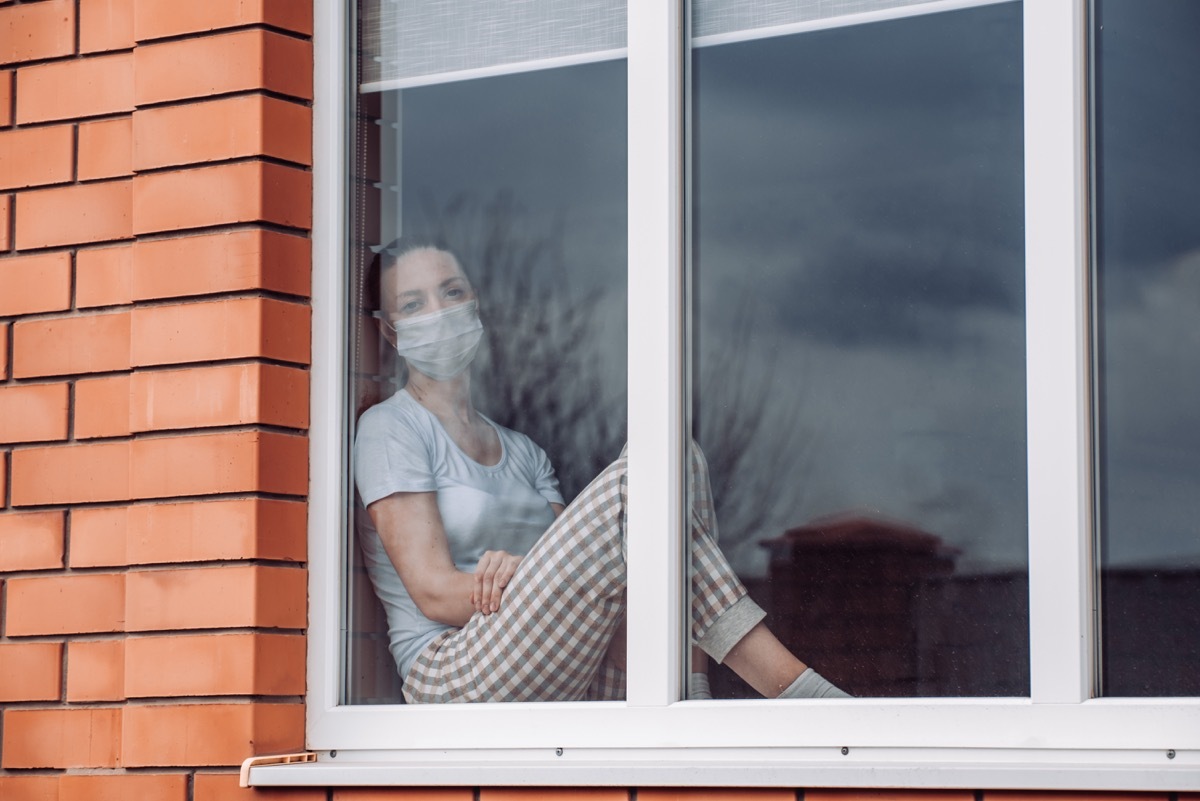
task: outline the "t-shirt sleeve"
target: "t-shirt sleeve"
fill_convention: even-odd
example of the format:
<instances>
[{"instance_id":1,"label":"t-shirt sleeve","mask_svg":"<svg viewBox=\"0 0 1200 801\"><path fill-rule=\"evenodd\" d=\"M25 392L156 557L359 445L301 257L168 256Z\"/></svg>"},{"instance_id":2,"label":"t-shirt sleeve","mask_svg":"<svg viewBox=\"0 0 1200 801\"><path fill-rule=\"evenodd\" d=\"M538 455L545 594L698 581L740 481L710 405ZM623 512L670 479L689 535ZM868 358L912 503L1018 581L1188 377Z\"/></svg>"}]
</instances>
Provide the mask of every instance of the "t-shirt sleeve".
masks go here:
<instances>
[{"instance_id":1,"label":"t-shirt sleeve","mask_svg":"<svg viewBox=\"0 0 1200 801\"><path fill-rule=\"evenodd\" d=\"M354 445L355 482L364 506L397 492L419 492L436 491L437 487L433 465L434 457L432 441L411 418L390 408L378 406L367 411L360 419Z\"/></svg>"},{"instance_id":2,"label":"t-shirt sleeve","mask_svg":"<svg viewBox=\"0 0 1200 801\"><path fill-rule=\"evenodd\" d=\"M554 470L546 453L539 447L531 442L531 446L534 453L535 475L534 484L537 491L549 502L565 505L561 492L559 483Z\"/></svg>"}]
</instances>

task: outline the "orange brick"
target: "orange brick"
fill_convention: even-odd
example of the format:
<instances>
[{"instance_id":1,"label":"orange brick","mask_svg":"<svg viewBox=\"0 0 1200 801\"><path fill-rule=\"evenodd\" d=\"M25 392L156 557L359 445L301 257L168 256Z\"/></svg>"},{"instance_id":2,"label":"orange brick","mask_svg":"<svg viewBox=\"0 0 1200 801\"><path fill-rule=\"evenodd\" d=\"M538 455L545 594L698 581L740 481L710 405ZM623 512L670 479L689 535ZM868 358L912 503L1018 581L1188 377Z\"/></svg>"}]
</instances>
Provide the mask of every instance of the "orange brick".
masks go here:
<instances>
[{"instance_id":1,"label":"orange brick","mask_svg":"<svg viewBox=\"0 0 1200 801\"><path fill-rule=\"evenodd\" d=\"M229 33L140 46L135 51L135 98L138 105L143 105L243 91L263 89L302 99L312 99L312 43L272 32L253 29Z\"/></svg>"},{"instance_id":2,"label":"orange brick","mask_svg":"<svg viewBox=\"0 0 1200 801\"><path fill-rule=\"evenodd\" d=\"M989 791L984 792L984 801L1166 801L1168 796L1164 793L1132 792L1091 792L1031 791ZM931 796L937 797L937 793L898 792L893 795L906 796L899 801L920 801ZM864 796L868 795L872 796L871 801L886 801L883 791L872 793L859 793ZM1185 801L1183 793L1178 801ZM894 793L886 793L889 799ZM955 797L962 797L959 792Z\"/></svg>"},{"instance_id":3,"label":"orange brick","mask_svg":"<svg viewBox=\"0 0 1200 801\"><path fill-rule=\"evenodd\" d=\"M126 651L125 692L129 698L228 695L303 695L305 691L305 642L303 636L254 633L183 636L177 635L136 638L129 641Z\"/></svg>"},{"instance_id":4,"label":"orange brick","mask_svg":"<svg viewBox=\"0 0 1200 801\"><path fill-rule=\"evenodd\" d=\"M305 296L309 295L311 284L311 242L306 238L258 229L139 241L134 246L132 285L133 298L142 300L254 289L265 289Z\"/></svg>"},{"instance_id":5,"label":"orange brick","mask_svg":"<svg viewBox=\"0 0 1200 801\"><path fill-rule=\"evenodd\" d=\"M21 124L54 120L71 119L132 111L134 106L133 87L133 59L132 54L123 53L82 59L76 59L22 68L17 71L16 86L17 103L16 112L17 122Z\"/></svg>"},{"instance_id":6,"label":"orange brick","mask_svg":"<svg viewBox=\"0 0 1200 801\"><path fill-rule=\"evenodd\" d=\"M0 195L0 250L8 250L11 246L11 216L10 212L12 205L12 195Z\"/></svg>"},{"instance_id":7,"label":"orange brick","mask_svg":"<svg viewBox=\"0 0 1200 801\"><path fill-rule=\"evenodd\" d=\"M73 702L95 702L124 700L125 641L120 639L92 641L72 641L68 647L67 700Z\"/></svg>"},{"instance_id":8,"label":"orange brick","mask_svg":"<svg viewBox=\"0 0 1200 801\"><path fill-rule=\"evenodd\" d=\"M128 49L134 46L133 20L134 0L80 0L80 52L84 53Z\"/></svg>"},{"instance_id":9,"label":"orange brick","mask_svg":"<svg viewBox=\"0 0 1200 801\"><path fill-rule=\"evenodd\" d=\"M5 712L1 766L8 769L25 768L114 767L119 764L122 723L120 709L64 709L22 710L12 709Z\"/></svg>"},{"instance_id":10,"label":"orange brick","mask_svg":"<svg viewBox=\"0 0 1200 801\"><path fill-rule=\"evenodd\" d=\"M14 73L10 70L0 70L0 127L8 126L12 124L12 99L13 77Z\"/></svg>"},{"instance_id":11,"label":"orange brick","mask_svg":"<svg viewBox=\"0 0 1200 801\"><path fill-rule=\"evenodd\" d=\"M56 126L0 131L0 189L19 188L69 182L73 180L74 131L72 125L56 125Z\"/></svg>"},{"instance_id":12,"label":"orange brick","mask_svg":"<svg viewBox=\"0 0 1200 801\"><path fill-rule=\"evenodd\" d=\"M194 790L193 801L327 801L327 791L323 788L298 788L288 789L280 788L260 789L239 787L239 777L237 773L216 774L210 773L196 773L194 781Z\"/></svg>"},{"instance_id":13,"label":"orange brick","mask_svg":"<svg viewBox=\"0 0 1200 801\"><path fill-rule=\"evenodd\" d=\"M134 116L134 165L139 170L259 156L270 156L311 166L311 110L305 106L261 95L243 95L204 102L139 110Z\"/></svg>"},{"instance_id":14,"label":"orange brick","mask_svg":"<svg viewBox=\"0 0 1200 801\"><path fill-rule=\"evenodd\" d=\"M481 788L479 801L628 801L629 793L627 789L621 788L566 788L562 787L546 788L522 788ZM794 792L789 796L789 801L794 801L795 796Z\"/></svg>"},{"instance_id":15,"label":"orange brick","mask_svg":"<svg viewBox=\"0 0 1200 801\"><path fill-rule=\"evenodd\" d=\"M335 788L333 792L333 801L472 801L474 797L473 789L469 788Z\"/></svg>"},{"instance_id":16,"label":"orange brick","mask_svg":"<svg viewBox=\"0 0 1200 801\"><path fill-rule=\"evenodd\" d=\"M311 224L311 174L298 169L264 162L243 162L181 171L140 174L134 178L133 197L133 228L140 234L245 222L265 221L298 228L309 228ZM18 246L21 220L18 213Z\"/></svg>"},{"instance_id":17,"label":"orange brick","mask_svg":"<svg viewBox=\"0 0 1200 801\"><path fill-rule=\"evenodd\" d=\"M818 789L805 791L805 801L858 801L974 801L974 793L970 791L920 790L837 790ZM1126 801L1114 797L1111 801Z\"/></svg>"},{"instance_id":18,"label":"orange brick","mask_svg":"<svg viewBox=\"0 0 1200 801\"><path fill-rule=\"evenodd\" d=\"M137 373L132 378L132 403L129 420L133 431L146 431L264 423L297 428L308 428L308 373L297 369L254 363Z\"/></svg>"},{"instance_id":19,"label":"orange brick","mask_svg":"<svg viewBox=\"0 0 1200 801\"><path fill-rule=\"evenodd\" d=\"M187 775L182 773L166 774L150 774L136 773L132 774L62 775L57 801L129 801L134 798L140 801L187 801Z\"/></svg>"},{"instance_id":20,"label":"orange brick","mask_svg":"<svg viewBox=\"0 0 1200 801\"><path fill-rule=\"evenodd\" d=\"M61 801L59 794L59 775L9 775L0 777L0 797L6 801Z\"/></svg>"},{"instance_id":21,"label":"orange brick","mask_svg":"<svg viewBox=\"0 0 1200 801\"><path fill-rule=\"evenodd\" d=\"M11 501L13 506L59 504L129 499L130 442L122 441L21 449L12 453Z\"/></svg>"},{"instance_id":22,"label":"orange brick","mask_svg":"<svg viewBox=\"0 0 1200 801\"><path fill-rule=\"evenodd\" d=\"M312 34L312 3L299 3L292 0L210 0L204 3L179 3L175 0L139 0L137 11L136 34L139 41L255 24L262 24L308 35Z\"/></svg>"},{"instance_id":23,"label":"orange brick","mask_svg":"<svg viewBox=\"0 0 1200 801\"><path fill-rule=\"evenodd\" d=\"M79 509L72 511L71 567L117 566L139 564L167 564L202 561L264 559L304 562L306 550L306 506L300 502L247 498L243 499L176 503L141 504L128 507Z\"/></svg>"},{"instance_id":24,"label":"orange brick","mask_svg":"<svg viewBox=\"0 0 1200 801\"><path fill-rule=\"evenodd\" d=\"M60 511L45 512L14 513L0 514L0 572L51 569L63 567L65 513Z\"/></svg>"},{"instance_id":25,"label":"orange brick","mask_svg":"<svg viewBox=\"0 0 1200 801\"><path fill-rule=\"evenodd\" d=\"M131 302L132 245L81 250L76 253L76 305L82 308L127 304Z\"/></svg>"},{"instance_id":26,"label":"orange brick","mask_svg":"<svg viewBox=\"0 0 1200 801\"><path fill-rule=\"evenodd\" d=\"M0 9L0 63L9 63L45 59L73 54L75 49L75 17L73 0L47 0L43 2Z\"/></svg>"},{"instance_id":27,"label":"orange brick","mask_svg":"<svg viewBox=\"0 0 1200 801\"><path fill-rule=\"evenodd\" d=\"M29 385L11 385L0 387L0 443L29 442L66 439L67 434L69 387L65 384L33 384Z\"/></svg>"},{"instance_id":28,"label":"orange brick","mask_svg":"<svg viewBox=\"0 0 1200 801\"><path fill-rule=\"evenodd\" d=\"M130 313L123 312L17 322L13 330L13 371L16 378L123 370L129 368Z\"/></svg>"},{"instance_id":29,"label":"orange brick","mask_svg":"<svg viewBox=\"0 0 1200 801\"><path fill-rule=\"evenodd\" d=\"M126 626L128 631L157 631L183 629L245 627L282 628L303 628L306 620L306 571L294 568L238 565L223 567L139 571L128 574L126 585Z\"/></svg>"},{"instance_id":30,"label":"orange brick","mask_svg":"<svg viewBox=\"0 0 1200 801\"><path fill-rule=\"evenodd\" d=\"M132 172L132 119L128 117L80 124L78 134L78 180L88 180L130 176Z\"/></svg>"},{"instance_id":31,"label":"orange brick","mask_svg":"<svg viewBox=\"0 0 1200 801\"><path fill-rule=\"evenodd\" d=\"M638 793L639 801L794 801L796 794L794 790L771 789L675 789L639 788Z\"/></svg>"},{"instance_id":32,"label":"orange brick","mask_svg":"<svg viewBox=\"0 0 1200 801\"><path fill-rule=\"evenodd\" d=\"M120 631L124 623L124 574L75 574L43 577L12 578L7 581L6 632L8 636L19 636Z\"/></svg>"},{"instance_id":33,"label":"orange brick","mask_svg":"<svg viewBox=\"0 0 1200 801\"><path fill-rule=\"evenodd\" d=\"M167 306L138 307L133 313L130 359L137 366L181 363L253 357L264 357L304 364L308 364L310 345L309 331L310 311L306 306L271 299L243 298Z\"/></svg>"},{"instance_id":34,"label":"orange brick","mask_svg":"<svg viewBox=\"0 0 1200 801\"><path fill-rule=\"evenodd\" d=\"M236 765L250 755L298 750L304 747L304 706L297 704L212 704L206 705L159 706L128 706L123 709L124 723L123 764L127 767L193 765L199 766Z\"/></svg>"},{"instance_id":35,"label":"orange brick","mask_svg":"<svg viewBox=\"0 0 1200 801\"><path fill-rule=\"evenodd\" d=\"M78 381L75 386L75 400L74 407L75 421L74 434L77 439L120 436L130 434L130 375L116 376Z\"/></svg>"},{"instance_id":36,"label":"orange brick","mask_svg":"<svg viewBox=\"0 0 1200 801\"><path fill-rule=\"evenodd\" d=\"M58 700L61 696L62 654L62 644L49 642L17 643L2 642L0 646L0 702Z\"/></svg>"},{"instance_id":37,"label":"orange brick","mask_svg":"<svg viewBox=\"0 0 1200 801\"><path fill-rule=\"evenodd\" d=\"M298 495L307 493L307 438L260 431L237 432L134 440L130 462L130 489L133 497L146 499L239 492L265 492ZM14 479L14 504L17 483ZM14 477L20 477L14 465Z\"/></svg>"},{"instance_id":38,"label":"orange brick","mask_svg":"<svg viewBox=\"0 0 1200 801\"><path fill-rule=\"evenodd\" d=\"M67 310L70 306L70 282L71 260L69 252L62 252L0 259L0 316Z\"/></svg>"},{"instance_id":39,"label":"orange brick","mask_svg":"<svg viewBox=\"0 0 1200 801\"><path fill-rule=\"evenodd\" d=\"M15 242L18 248L22 249L132 238L132 181L122 180L71 186L23 193L17 197Z\"/></svg>"}]
</instances>

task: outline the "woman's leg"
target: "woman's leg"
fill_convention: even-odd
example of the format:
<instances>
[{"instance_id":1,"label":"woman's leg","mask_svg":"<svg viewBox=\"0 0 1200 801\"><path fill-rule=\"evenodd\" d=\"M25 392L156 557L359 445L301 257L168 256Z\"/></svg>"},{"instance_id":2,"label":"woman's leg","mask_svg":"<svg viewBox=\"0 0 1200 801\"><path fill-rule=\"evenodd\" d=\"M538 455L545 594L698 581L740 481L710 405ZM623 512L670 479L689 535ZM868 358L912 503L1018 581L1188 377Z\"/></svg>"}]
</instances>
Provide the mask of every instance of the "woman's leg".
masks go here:
<instances>
[{"instance_id":1,"label":"woman's leg","mask_svg":"<svg viewBox=\"0 0 1200 801\"><path fill-rule=\"evenodd\" d=\"M522 561L503 597L500 610L490 615L475 614L464 627L439 636L422 651L404 682L405 696L412 702L581 700L586 697L613 697L624 689L616 672L600 669L613 634L624 615L626 577L624 547L626 472L623 457L604 470L548 529Z\"/></svg>"},{"instance_id":2,"label":"woman's leg","mask_svg":"<svg viewBox=\"0 0 1200 801\"><path fill-rule=\"evenodd\" d=\"M507 589L499 612L475 616L462 628L440 635L421 652L404 683L405 696L412 702L575 700L624 697L623 672L604 659L625 612L626 461L623 455L595 479L550 527L522 562ZM750 662L773 658L773 650L761 648L761 635L742 642L760 625L765 613L753 602L715 543L715 524L706 463L698 448L692 448L689 473L691 487L692 641L720 663L735 649ZM783 649L791 661L784 660L776 671L792 672L805 666ZM771 683L755 688L769 696L778 694Z\"/></svg>"}]
</instances>

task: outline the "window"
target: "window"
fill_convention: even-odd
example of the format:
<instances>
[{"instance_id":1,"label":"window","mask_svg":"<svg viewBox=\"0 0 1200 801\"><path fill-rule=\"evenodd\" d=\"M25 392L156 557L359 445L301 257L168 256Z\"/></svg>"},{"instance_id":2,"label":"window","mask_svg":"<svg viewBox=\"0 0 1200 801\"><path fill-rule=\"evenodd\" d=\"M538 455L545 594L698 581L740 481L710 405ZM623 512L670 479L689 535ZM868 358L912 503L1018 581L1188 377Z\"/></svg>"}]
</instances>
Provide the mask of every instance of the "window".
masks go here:
<instances>
[{"instance_id":1,"label":"window","mask_svg":"<svg viewBox=\"0 0 1200 801\"><path fill-rule=\"evenodd\" d=\"M1200 704L1194 697L1125 697L1108 661L1123 646L1113 618L1119 512L1109 501L1093 506L1119 474L1115 395L1118 315L1106 307L1121 269L1104 237L1115 198L1105 159L1123 156L1109 130L1105 36L1089 51L1090 7L1082 2L833 3L852 14L828 19L721 21L743 31L779 25L781 36L730 36L726 44L681 41L682 12L670 4L628 3L626 131L629 493L629 684L626 702L435 706L380 704L393 690L359 683L346 669L369 652L345 601L349 548L346 422L357 401L346 388L353 280L367 256L345 244L383 244L348 226L343 211L357 188L337 154L360 152L338 110L373 103L345 77L344 6L321 2L319 128L316 197L326 222L314 234L314 403L308 742L321 756L315 764L252 770L254 783L581 783L1194 789L1200 786ZM989 388L1002 390L992 406L937 430L888 385L858 386L859 393L895 395L896 418L868 422L915 434L886 445L915 466L935 452L957 479L996 494L976 508L1007 507L1024 494L1024 511L1006 508L987 536L966 543L986 554L950 576L981 576L1006 566L1028 583L1028 687L1012 658L989 688L973 668L943 690L916 685L883 697L843 701L681 700L686 658L682 529L689 377L701 435L714 400L704 389L707 339L727 323L707 303L721 280L721 223L705 182L721 179L721 160L755 149L741 178L758 179L774 155L769 142L717 138L721 110L713 81L744 69L754 90L726 95L770 112L773 82L752 80L862 37L865 61L927 35L943 43L959 23L976 36L975 20L988 20L992 30L948 48L979 51L967 74L900 61L893 79L945 83L893 91L857 108L864 117L896 110L894 155L862 152L872 166L901 153L893 169L919 164L920 145L965 145L951 201L929 186L919 199L885 208L896 231L967 230L995 250L972 251L965 283L915 257L895 266L893 294L911 315L883 320L861 255L888 251L871 241L850 241L845 275L807 271L779 302L801 297L810 338L824 346L812 327L831 310L810 295L867 303L867 322L922 330L922 347L946 349L947 358L929 359L935 382L973 400ZM403 110L378 108L372 127L415 136L445 98L460 92L481 108L506 91L448 84L404 91ZM916 492L878 502L882 517L911 519L905 509L934 511L916 522L923 531L958 514L970 526L969 504L929 503L918 471L909 477ZM921 128L905 118L938 107L933 94L986 84L1000 89L991 97L967 90L981 116L953 102L932 143L913 142ZM1088 52L1099 59L1096 181L1101 217L1090 227ZM1023 459L1000 448L990 466L955 467L957 440L1021 437ZM587 106L612 91L593 92L618 58L560 67ZM556 98L551 71L530 69L486 80ZM840 93L864 62L850 57L824 85L832 107L851 106ZM980 595L975 603L1020 621L1019 592ZM873 212L834 176L822 185L844 209ZM1183 236L1148 261L1165 268L1193 248ZM831 395L809 407L833 407L855 386L843 375L823 389ZM1194 537L1172 535L1172 548L1155 555L1178 564ZM989 355L977 374L953 350L970 345ZM1113 328L1092 348L1092 287L1098 287L1097 324ZM854 488L878 499L893 483L885 475ZM1090 280L1088 230L1097 231L1098 279ZM1176 696L1195 690L1160 682L1145 691ZM1194 652L1195 642L1160 626L1161 637ZM1187 314L1166 322L1165 338L1187 325ZM1012 109L1014 83L1023 84L1019 114ZM453 170L435 159L412 170ZM997 146L973 152L976 135ZM945 302L932 309L922 285ZM1003 73L998 84L986 76L990 63ZM879 181L882 166L867 170L864 181ZM1187 19L1168 30L1195 33ZM852 437L836 450L863 450ZM1094 614L1095 598L1105 600L1099 624ZM1093 419L1104 421L1093 447ZM1011 42L1020 16L1019 51ZM390 190L380 173L379 200ZM836 229L818 237L837 243Z\"/></svg>"}]
</instances>

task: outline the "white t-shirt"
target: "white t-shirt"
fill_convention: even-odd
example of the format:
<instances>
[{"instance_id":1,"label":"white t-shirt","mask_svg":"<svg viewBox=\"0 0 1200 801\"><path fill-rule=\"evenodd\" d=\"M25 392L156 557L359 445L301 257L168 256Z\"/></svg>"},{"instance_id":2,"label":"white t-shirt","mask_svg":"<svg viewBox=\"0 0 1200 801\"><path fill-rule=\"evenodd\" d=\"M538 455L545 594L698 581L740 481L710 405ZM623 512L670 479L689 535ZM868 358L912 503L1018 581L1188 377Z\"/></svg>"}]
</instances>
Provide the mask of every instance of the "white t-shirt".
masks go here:
<instances>
[{"instance_id":1,"label":"white t-shirt","mask_svg":"<svg viewBox=\"0 0 1200 801\"><path fill-rule=\"evenodd\" d=\"M550 503L564 503L547 455L527 437L489 421L498 434L503 453L497 465L485 466L468 457L453 441L437 418L403 390L369 409L360 418L354 446L355 480L363 506L398 492L435 492L453 563L459 571L473 572L484 550L502 550L524 556L554 519ZM427 619L418 609L397 574L367 513L359 515L358 532L369 576L388 617L390 649L402 676L406 676L418 652L439 633L452 627Z\"/></svg>"}]
</instances>

